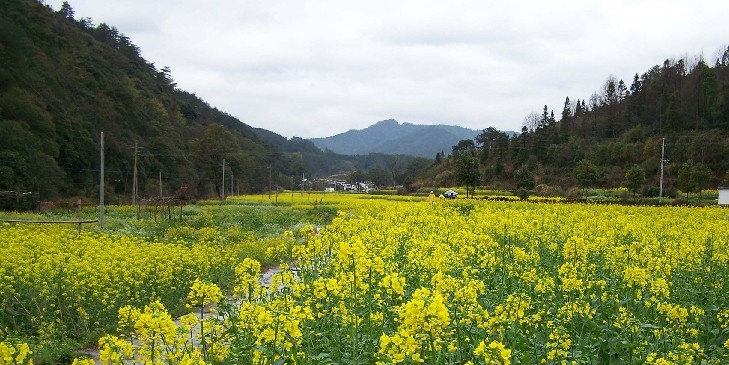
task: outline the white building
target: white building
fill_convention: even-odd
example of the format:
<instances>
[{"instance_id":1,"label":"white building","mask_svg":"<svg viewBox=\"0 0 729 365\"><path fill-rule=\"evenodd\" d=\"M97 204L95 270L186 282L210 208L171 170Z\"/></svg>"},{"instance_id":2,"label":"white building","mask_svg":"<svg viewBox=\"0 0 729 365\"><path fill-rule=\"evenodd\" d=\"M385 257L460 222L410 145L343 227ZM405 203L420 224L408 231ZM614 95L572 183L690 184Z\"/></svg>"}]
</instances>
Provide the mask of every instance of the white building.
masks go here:
<instances>
[{"instance_id":1,"label":"white building","mask_svg":"<svg viewBox=\"0 0 729 365\"><path fill-rule=\"evenodd\" d=\"M729 205L729 187L720 187L718 188L719 192L718 204L721 205Z\"/></svg>"}]
</instances>

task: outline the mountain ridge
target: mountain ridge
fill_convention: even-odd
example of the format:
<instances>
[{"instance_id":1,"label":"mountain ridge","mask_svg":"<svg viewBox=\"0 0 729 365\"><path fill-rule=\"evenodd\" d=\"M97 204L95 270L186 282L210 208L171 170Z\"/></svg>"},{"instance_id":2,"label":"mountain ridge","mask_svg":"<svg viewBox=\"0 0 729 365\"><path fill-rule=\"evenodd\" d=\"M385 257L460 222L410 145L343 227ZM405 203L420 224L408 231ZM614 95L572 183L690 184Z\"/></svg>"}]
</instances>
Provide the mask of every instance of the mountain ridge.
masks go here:
<instances>
[{"instance_id":1,"label":"mountain ridge","mask_svg":"<svg viewBox=\"0 0 729 365\"><path fill-rule=\"evenodd\" d=\"M421 157L431 158L437 153L448 151L462 139L474 139L481 131L453 125L438 124L430 125L414 124L406 122L401 123L394 119L385 119L360 130L354 129L328 137L312 138L308 139L321 149L347 155L358 155L372 153L382 153L403 154Z\"/></svg>"}]
</instances>

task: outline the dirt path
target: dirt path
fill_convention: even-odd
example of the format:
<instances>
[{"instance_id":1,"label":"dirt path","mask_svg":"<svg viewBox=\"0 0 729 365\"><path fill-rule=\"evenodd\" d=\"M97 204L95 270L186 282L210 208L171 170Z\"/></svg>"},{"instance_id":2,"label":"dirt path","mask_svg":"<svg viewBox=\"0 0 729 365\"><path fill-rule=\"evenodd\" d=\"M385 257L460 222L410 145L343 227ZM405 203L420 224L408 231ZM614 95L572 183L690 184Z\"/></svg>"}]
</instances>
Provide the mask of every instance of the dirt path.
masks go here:
<instances>
[{"instance_id":1,"label":"dirt path","mask_svg":"<svg viewBox=\"0 0 729 365\"><path fill-rule=\"evenodd\" d=\"M282 270L277 266L271 266L264 270L259 279L259 283L264 287L269 287L271 283L273 274L274 275ZM96 348L89 348L81 350L79 352L81 356L86 356L91 359L93 359L96 364L100 364L99 355L99 349L95 347ZM204 318L208 318L211 316L218 316L217 311L213 311L209 310L214 306L209 306L204 309L202 314ZM193 345L195 346L199 345L198 339L199 331L199 327L194 327L192 330L192 337ZM181 325L179 317L174 319L174 321L177 326ZM198 311L196 314L199 320L202 317Z\"/></svg>"}]
</instances>

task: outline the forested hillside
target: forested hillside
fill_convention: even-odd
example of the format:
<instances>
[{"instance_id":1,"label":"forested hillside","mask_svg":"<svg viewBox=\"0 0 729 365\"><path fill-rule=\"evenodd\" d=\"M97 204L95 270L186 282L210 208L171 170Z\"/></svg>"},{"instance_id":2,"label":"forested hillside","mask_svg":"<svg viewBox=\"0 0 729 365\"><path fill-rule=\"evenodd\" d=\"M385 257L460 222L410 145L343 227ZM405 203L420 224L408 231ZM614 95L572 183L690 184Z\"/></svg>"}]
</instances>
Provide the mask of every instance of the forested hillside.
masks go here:
<instances>
[{"instance_id":1,"label":"forested hillside","mask_svg":"<svg viewBox=\"0 0 729 365\"><path fill-rule=\"evenodd\" d=\"M452 154L427 172L421 180L424 185L445 185L464 182L466 159L477 158L479 184L505 188L521 187L531 189L540 184L565 190L574 187L613 187L626 186L626 174L631 168L643 173L645 177L639 191L647 196L658 194L663 138L665 138L665 186L673 191L692 192L725 184L729 161L729 48L714 60L667 60L626 82L609 77L602 87L587 98L576 99L569 97L557 112L545 105L540 113L531 113L525 118L521 135L511 138L500 132L489 128L472 141L463 141L452 148Z\"/></svg>"},{"instance_id":2,"label":"forested hillside","mask_svg":"<svg viewBox=\"0 0 729 365\"><path fill-rule=\"evenodd\" d=\"M268 163L282 163L272 158L275 151L261 142L251 128L231 116L212 107L193 94L177 89L169 69L164 67L160 69L143 58L139 48L115 28L103 23L96 25L89 19L76 20L71 7L66 5L56 12L36 1L2 1L0 13L0 128L3 132L0 137L0 190L39 191L42 199L73 195L91 195L98 191L99 149L99 132L105 131L107 192L111 196L131 194L135 144L138 144L139 196L158 194L160 172L165 194L172 194L185 183L204 195L219 193L223 158L245 188L254 190L262 188L263 183L257 176L266 174Z\"/></svg>"},{"instance_id":3,"label":"forested hillside","mask_svg":"<svg viewBox=\"0 0 729 365\"><path fill-rule=\"evenodd\" d=\"M253 192L268 189L270 172L272 186L286 188L294 184L303 173L308 178L362 170L372 171L378 182L399 183L406 178L413 179L418 170L409 166L410 156L390 156L379 153L351 156L322 151L309 141L296 137L289 139L263 129L250 127L232 116L209 105L194 94L177 88L169 67L160 68L144 59L140 49L126 36L114 27L88 18L76 19L71 4L55 10L37 1L27 0L14 1L2 0L0 4L0 131L0 191L39 192L42 200L73 196L92 197L98 195L100 131L105 133L105 169L107 202L127 202L131 201L136 144L138 175L138 196L159 196L161 176L162 195L170 196L184 186L188 196L208 197L221 195L223 163L225 158L227 191Z\"/></svg>"}]
</instances>

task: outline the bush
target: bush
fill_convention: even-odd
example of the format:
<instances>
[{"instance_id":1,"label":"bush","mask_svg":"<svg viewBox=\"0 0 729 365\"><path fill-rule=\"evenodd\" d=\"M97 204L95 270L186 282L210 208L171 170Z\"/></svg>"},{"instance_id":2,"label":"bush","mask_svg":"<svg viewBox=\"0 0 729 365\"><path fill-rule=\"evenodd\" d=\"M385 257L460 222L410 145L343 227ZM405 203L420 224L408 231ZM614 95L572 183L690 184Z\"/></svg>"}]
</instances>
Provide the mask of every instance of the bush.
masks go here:
<instances>
[{"instance_id":1,"label":"bush","mask_svg":"<svg viewBox=\"0 0 729 365\"><path fill-rule=\"evenodd\" d=\"M660 188L656 186L651 186L647 185L642 188L641 193L642 196L648 198L654 197L658 197L660 194Z\"/></svg>"},{"instance_id":2,"label":"bush","mask_svg":"<svg viewBox=\"0 0 729 365\"><path fill-rule=\"evenodd\" d=\"M674 187L669 187L671 188L664 189L664 197L677 198L679 197L679 193L677 189Z\"/></svg>"},{"instance_id":3,"label":"bush","mask_svg":"<svg viewBox=\"0 0 729 365\"><path fill-rule=\"evenodd\" d=\"M518 197L522 200L527 200L530 194L530 191L522 188L514 191L513 194Z\"/></svg>"}]
</instances>

